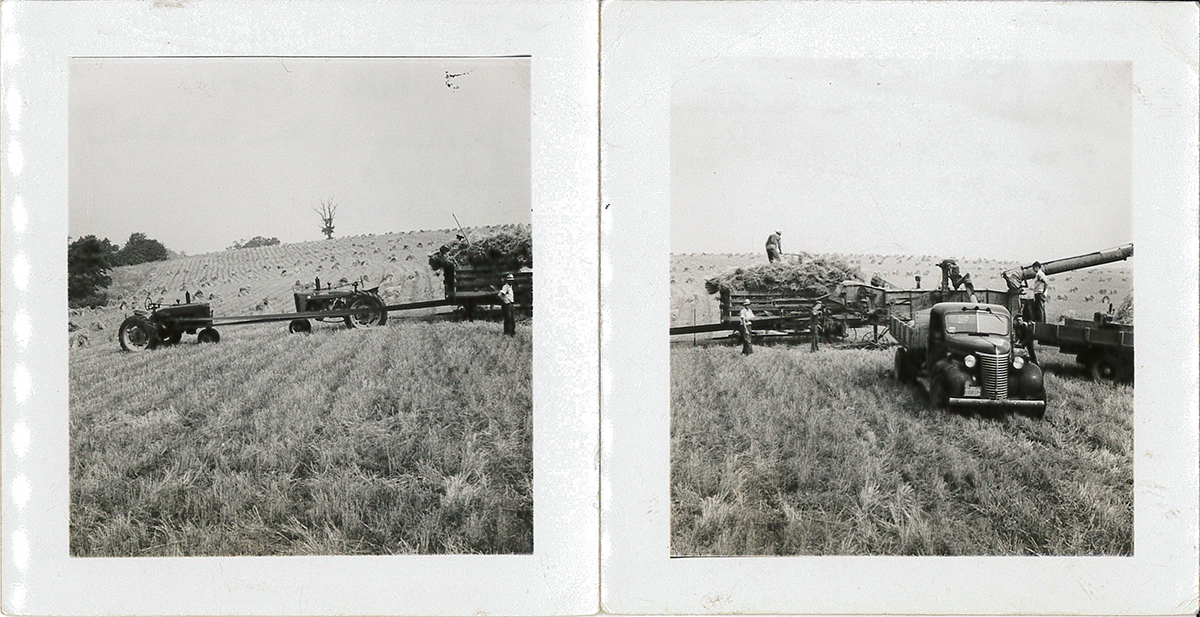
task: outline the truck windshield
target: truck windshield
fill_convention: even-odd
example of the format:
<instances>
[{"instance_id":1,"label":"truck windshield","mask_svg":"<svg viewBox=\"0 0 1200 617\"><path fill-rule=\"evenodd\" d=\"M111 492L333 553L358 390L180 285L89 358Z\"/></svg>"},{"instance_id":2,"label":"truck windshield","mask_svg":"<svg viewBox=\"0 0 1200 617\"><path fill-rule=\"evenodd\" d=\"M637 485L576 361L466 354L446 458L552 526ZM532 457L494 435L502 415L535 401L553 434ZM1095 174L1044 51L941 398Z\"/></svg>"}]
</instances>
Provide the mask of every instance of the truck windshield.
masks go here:
<instances>
[{"instance_id":1,"label":"truck windshield","mask_svg":"<svg viewBox=\"0 0 1200 617\"><path fill-rule=\"evenodd\" d=\"M1009 323L1008 318L1002 315L986 312L963 312L946 314L945 323L946 332L952 334L1008 335Z\"/></svg>"}]
</instances>

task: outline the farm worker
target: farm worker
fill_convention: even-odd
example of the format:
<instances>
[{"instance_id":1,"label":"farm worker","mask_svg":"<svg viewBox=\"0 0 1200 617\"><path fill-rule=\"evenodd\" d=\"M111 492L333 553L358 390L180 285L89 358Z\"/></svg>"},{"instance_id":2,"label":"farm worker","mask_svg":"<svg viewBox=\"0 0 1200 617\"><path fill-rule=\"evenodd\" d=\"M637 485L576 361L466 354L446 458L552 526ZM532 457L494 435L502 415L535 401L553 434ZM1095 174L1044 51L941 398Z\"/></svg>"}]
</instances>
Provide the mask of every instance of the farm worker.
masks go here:
<instances>
[{"instance_id":1,"label":"farm worker","mask_svg":"<svg viewBox=\"0 0 1200 617\"><path fill-rule=\"evenodd\" d=\"M1048 278L1041 263L1036 261L1032 264L1035 271L1033 287L1034 294L1033 307L1033 321L1038 322L1045 322L1045 312L1046 294L1049 288Z\"/></svg>"},{"instance_id":2,"label":"farm worker","mask_svg":"<svg viewBox=\"0 0 1200 617\"><path fill-rule=\"evenodd\" d=\"M751 327L754 315L751 309L749 300L743 300L742 304L743 306L739 314L739 329L742 341L742 352L744 356L753 353L751 334Z\"/></svg>"},{"instance_id":3,"label":"farm worker","mask_svg":"<svg viewBox=\"0 0 1200 617\"><path fill-rule=\"evenodd\" d=\"M818 350L818 340L822 327L824 311L822 303L818 299L813 306L810 321L810 329L811 349L812 353Z\"/></svg>"},{"instance_id":4,"label":"farm worker","mask_svg":"<svg viewBox=\"0 0 1200 617\"><path fill-rule=\"evenodd\" d=\"M942 287L943 290L949 290L949 284L953 284L953 289L958 290L960 286L965 287L972 303L977 302L975 290L969 273L961 273L957 262L953 259L946 259L937 265L943 270Z\"/></svg>"},{"instance_id":5,"label":"farm worker","mask_svg":"<svg viewBox=\"0 0 1200 617\"><path fill-rule=\"evenodd\" d=\"M1034 322L1029 321L1018 315L1014 321L1014 333L1016 336L1018 344L1026 348L1029 354L1030 363L1039 364L1037 360L1035 348L1035 326Z\"/></svg>"},{"instance_id":6,"label":"farm worker","mask_svg":"<svg viewBox=\"0 0 1200 617\"><path fill-rule=\"evenodd\" d=\"M777 230L769 236L766 242L766 251L770 263L781 261L781 232Z\"/></svg>"},{"instance_id":7,"label":"farm worker","mask_svg":"<svg viewBox=\"0 0 1200 617\"><path fill-rule=\"evenodd\" d=\"M515 279L514 275L508 274L505 279L505 281L499 292L499 297L503 314L504 324L504 334L515 337L514 296L513 288L512 286Z\"/></svg>"}]
</instances>

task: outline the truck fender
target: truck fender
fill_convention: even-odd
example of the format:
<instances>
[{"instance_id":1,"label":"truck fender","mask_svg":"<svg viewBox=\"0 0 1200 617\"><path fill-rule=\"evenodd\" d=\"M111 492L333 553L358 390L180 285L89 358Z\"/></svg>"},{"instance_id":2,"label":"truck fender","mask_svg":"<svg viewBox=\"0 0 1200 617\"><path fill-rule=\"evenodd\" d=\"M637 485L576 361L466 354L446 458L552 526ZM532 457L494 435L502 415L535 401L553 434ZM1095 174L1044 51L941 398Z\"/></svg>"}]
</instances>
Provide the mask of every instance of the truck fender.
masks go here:
<instances>
[{"instance_id":1,"label":"truck fender","mask_svg":"<svg viewBox=\"0 0 1200 617\"><path fill-rule=\"evenodd\" d=\"M1044 398L1045 389L1044 386L1044 374L1042 369L1036 364L1030 362L1026 362L1021 370L1014 370L1013 375L1015 378L1016 393L1023 398L1032 399Z\"/></svg>"}]
</instances>

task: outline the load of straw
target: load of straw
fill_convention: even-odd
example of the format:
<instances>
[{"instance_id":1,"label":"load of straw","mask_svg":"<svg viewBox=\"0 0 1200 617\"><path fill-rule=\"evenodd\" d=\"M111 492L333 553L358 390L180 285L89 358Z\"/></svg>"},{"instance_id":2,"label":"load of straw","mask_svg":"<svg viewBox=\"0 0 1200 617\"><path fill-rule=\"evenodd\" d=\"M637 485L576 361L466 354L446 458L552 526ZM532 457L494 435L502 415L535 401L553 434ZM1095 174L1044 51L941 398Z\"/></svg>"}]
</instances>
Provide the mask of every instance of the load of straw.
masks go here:
<instances>
[{"instance_id":1,"label":"load of straw","mask_svg":"<svg viewBox=\"0 0 1200 617\"><path fill-rule=\"evenodd\" d=\"M429 265L435 270L442 270L446 265L465 266L482 269L513 270L533 267L531 230L528 225L510 225L488 236L456 240L442 246L439 250L429 254Z\"/></svg>"},{"instance_id":2,"label":"load of straw","mask_svg":"<svg viewBox=\"0 0 1200 617\"><path fill-rule=\"evenodd\" d=\"M835 285L848 280L861 280L863 275L860 269L837 257L810 257L798 263L771 263L724 273L706 281L706 290L711 294L719 293L722 288L733 291L777 293L781 295L812 296L830 292Z\"/></svg>"}]
</instances>

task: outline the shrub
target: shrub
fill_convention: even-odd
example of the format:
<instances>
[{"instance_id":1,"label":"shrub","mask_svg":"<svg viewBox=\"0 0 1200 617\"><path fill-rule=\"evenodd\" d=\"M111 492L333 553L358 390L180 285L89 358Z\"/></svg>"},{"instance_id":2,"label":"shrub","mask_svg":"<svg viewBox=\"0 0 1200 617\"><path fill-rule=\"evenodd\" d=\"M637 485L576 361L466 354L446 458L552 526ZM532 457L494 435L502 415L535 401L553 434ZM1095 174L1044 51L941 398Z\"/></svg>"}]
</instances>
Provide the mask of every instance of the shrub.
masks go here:
<instances>
[{"instance_id":1,"label":"shrub","mask_svg":"<svg viewBox=\"0 0 1200 617\"><path fill-rule=\"evenodd\" d=\"M99 239L91 234L68 244L68 300L71 308L104 306L107 302L107 298L103 290L111 284L112 280L108 273L111 271L117 251L116 247L106 239Z\"/></svg>"},{"instance_id":2,"label":"shrub","mask_svg":"<svg viewBox=\"0 0 1200 617\"><path fill-rule=\"evenodd\" d=\"M255 236L255 237L244 242L240 241L235 241L233 245L227 248L226 250L234 250L248 248L252 248L264 246L270 246L279 245L281 242L277 237L267 238L260 236Z\"/></svg>"}]
</instances>

